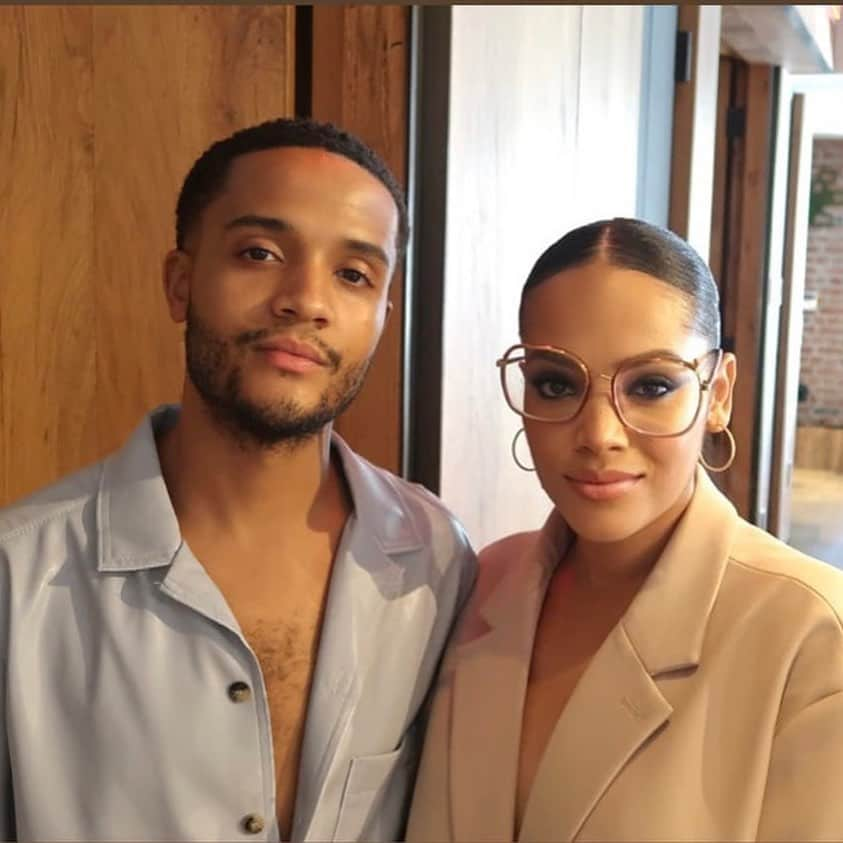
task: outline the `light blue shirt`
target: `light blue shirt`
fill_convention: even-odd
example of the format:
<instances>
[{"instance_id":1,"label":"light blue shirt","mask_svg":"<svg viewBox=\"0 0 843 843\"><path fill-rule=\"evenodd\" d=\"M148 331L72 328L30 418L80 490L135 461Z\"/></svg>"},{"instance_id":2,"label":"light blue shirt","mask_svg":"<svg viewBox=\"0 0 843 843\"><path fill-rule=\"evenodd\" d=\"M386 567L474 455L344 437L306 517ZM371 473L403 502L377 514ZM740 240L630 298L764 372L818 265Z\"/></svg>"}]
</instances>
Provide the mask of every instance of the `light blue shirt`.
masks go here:
<instances>
[{"instance_id":1,"label":"light blue shirt","mask_svg":"<svg viewBox=\"0 0 843 843\"><path fill-rule=\"evenodd\" d=\"M161 472L154 431L175 421L178 410L170 406L149 416L119 453L0 513L0 840L278 840L274 766L268 702L259 664L221 593L183 541ZM455 615L473 585L476 561L462 529L433 495L366 462L334 436L355 505L334 561L303 741L292 840L396 840L402 833L419 751L420 714ZM238 695L231 685L244 682L253 692Z\"/></svg>"}]
</instances>

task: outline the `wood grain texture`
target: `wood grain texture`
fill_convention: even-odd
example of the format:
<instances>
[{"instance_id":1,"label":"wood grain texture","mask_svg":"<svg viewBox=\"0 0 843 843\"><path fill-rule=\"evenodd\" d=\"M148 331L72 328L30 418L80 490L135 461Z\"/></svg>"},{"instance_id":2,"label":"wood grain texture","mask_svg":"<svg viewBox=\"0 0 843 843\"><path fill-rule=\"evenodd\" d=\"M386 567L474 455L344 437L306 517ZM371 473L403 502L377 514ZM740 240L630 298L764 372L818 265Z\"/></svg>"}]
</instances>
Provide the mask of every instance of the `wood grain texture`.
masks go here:
<instances>
[{"instance_id":1,"label":"wood grain texture","mask_svg":"<svg viewBox=\"0 0 843 843\"><path fill-rule=\"evenodd\" d=\"M96 130L95 196L95 272L97 279L97 380L104 386L99 397L99 440L104 451L118 446L145 412L161 402L178 399L183 376L182 330L170 321L161 287L161 259L174 242L174 208L180 184L196 157L213 142L251 124L293 113L293 9L281 6L99 6L94 13L94 43Z\"/></svg>"},{"instance_id":2,"label":"wood grain texture","mask_svg":"<svg viewBox=\"0 0 843 843\"><path fill-rule=\"evenodd\" d=\"M517 314L522 284L539 253L571 228L600 216L634 215L636 206L637 143L640 102L641 7L613 9L572 6L455 6L452 15L452 50L443 349L441 496L463 522L477 548L508 533L539 527L552 506L535 476L515 467L509 446L521 423L502 398L495 359L518 338ZM521 438L521 459L531 458ZM613 27L608 46L605 26Z\"/></svg>"},{"instance_id":3,"label":"wood grain texture","mask_svg":"<svg viewBox=\"0 0 843 843\"><path fill-rule=\"evenodd\" d=\"M797 428L796 435L796 448L794 464L796 468L831 471L843 474L843 429L812 426L802 426Z\"/></svg>"},{"instance_id":4,"label":"wood grain texture","mask_svg":"<svg viewBox=\"0 0 843 843\"><path fill-rule=\"evenodd\" d=\"M717 262L713 268L720 287L724 347L736 353L738 368L730 427L736 440L736 459L728 471L716 477L716 482L730 498L742 516L750 520L755 520L757 495L760 377L765 286L766 240L771 159L770 137L772 118L772 67L747 64L739 59L723 59L721 63L721 93L718 112L716 173L723 178L715 184L722 195L714 204L720 211L713 215L712 246ZM728 138L727 119L729 107L745 111L745 130ZM726 86L730 89L728 97L723 93Z\"/></svg>"},{"instance_id":5,"label":"wood grain texture","mask_svg":"<svg viewBox=\"0 0 843 843\"><path fill-rule=\"evenodd\" d=\"M710 255L710 241L719 59L720 7L684 4L679 6L678 29L690 32L692 37L692 69L690 81L677 83L675 90L669 228L686 239L707 262Z\"/></svg>"},{"instance_id":6,"label":"wood grain texture","mask_svg":"<svg viewBox=\"0 0 843 843\"><path fill-rule=\"evenodd\" d=\"M118 447L150 407L179 396L182 373L181 331L170 323L161 286L161 260L173 241L174 206L181 181L195 158L212 142L248 124L293 113L293 7L280 6L114 6L16 7L0 7L0 152L5 163L0 173L0 506L36 489Z\"/></svg>"},{"instance_id":7,"label":"wood grain texture","mask_svg":"<svg viewBox=\"0 0 843 843\"><path fill-rule=\"evenodd\" d=\"M93 215L93 132L91 10L87 7L0 6L0 192L0 505L12 501L97 456L94 309L94 281L92 271Z\"/></svg>"},{"instance_id":8,"label":"wood grain texture","mask_svg":"<svg viewBox=\"0 0 843 843\"><path fill-rule=\"evenodd\" d=\"M727 210L727 188L728 162L730 149L726 129L728 111L730 106L730 86L734 61L730 58L721 56L718 78L717 125L715 140L715 155L711 233L710 254L709 265L723 297L722 280L724 272L725 223Z\"/></svg>"},{"instance_id":9,"label":"wood grain texture","mask_svg":"<svg viewBox=\"0 0 843 843\"><path fill-rule=\"evenodd\" d=\"M408 127L409 6L348 6L316 5L313 9L313 45L312 117L335 123L360 137L384 159L400 183L406 187ZM403 273L399 270L394 277L390 296L393 308L364 387L349 410L337 421L336 430L360 453L377 464L397 473L401 468L404 289Z\"/></svg>"},{"instance_id":10,"label":"wood grain texture","mask_svg":"<svg viewBox=\"0 0 843 843\"><path fill-rule=\"evenodd\" d=\"M739 373L735 388L731 428L737 444L737 457L725 477L729 495L743 517L753 519L756 483L760 372L763 309L765 282L766 237L771 159L772 83L773 68L765 65L749 65L746 69L746 126L739 180L734 187L740 196L740 223L735 226L740 236L733 238L731 249L737 260L735 272L728 280L728 298L730 302L730 320Z\"/></svg>"}]
</instances>

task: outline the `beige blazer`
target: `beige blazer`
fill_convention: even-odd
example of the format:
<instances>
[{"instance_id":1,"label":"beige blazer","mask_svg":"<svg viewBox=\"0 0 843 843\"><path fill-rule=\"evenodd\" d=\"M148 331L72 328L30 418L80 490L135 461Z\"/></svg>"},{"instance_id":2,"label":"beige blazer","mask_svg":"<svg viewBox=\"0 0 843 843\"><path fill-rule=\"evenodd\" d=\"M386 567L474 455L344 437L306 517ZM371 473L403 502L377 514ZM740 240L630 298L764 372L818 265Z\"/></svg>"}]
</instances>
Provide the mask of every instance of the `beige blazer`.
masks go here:
<instances>
[{"instance_id":1,"label":"beige blazer","mask_svg":"<svg viewBox=\"0 0 843 843\"><path fill-rule=\"evenodd\" d=\"M553 731L529 796L519 837L523 841L843 840L843 573L798 553L742 520L701 469L694 497L651 575L588 666ZM545 590L568 530L555 513L540 532L510 536L482 552L478 584L446 656L435 692L408 828L408 841L512 841L522 713L534 634Z\"/></svg>"}]
</instances>

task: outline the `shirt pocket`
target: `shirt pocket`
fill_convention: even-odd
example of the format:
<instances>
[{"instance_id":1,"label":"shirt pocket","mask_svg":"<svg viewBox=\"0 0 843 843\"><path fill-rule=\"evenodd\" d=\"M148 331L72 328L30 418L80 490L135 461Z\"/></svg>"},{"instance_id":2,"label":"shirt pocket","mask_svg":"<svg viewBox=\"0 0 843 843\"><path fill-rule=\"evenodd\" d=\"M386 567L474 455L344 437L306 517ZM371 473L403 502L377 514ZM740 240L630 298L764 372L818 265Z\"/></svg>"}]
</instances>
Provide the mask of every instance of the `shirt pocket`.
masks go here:
<instances>
[{"instance_id":1,"label":"shirt pocket","mask_svg":"<svg viewBox=\"0 0 843 843\"><path fill-rule=\"evenodd\" d=\"M401 831L409 799L409 761L415 741L406 735L396 750L386 753L352 758L340 806L334 841L383 840L396 840Z\"/></svg>"}]
</instances>

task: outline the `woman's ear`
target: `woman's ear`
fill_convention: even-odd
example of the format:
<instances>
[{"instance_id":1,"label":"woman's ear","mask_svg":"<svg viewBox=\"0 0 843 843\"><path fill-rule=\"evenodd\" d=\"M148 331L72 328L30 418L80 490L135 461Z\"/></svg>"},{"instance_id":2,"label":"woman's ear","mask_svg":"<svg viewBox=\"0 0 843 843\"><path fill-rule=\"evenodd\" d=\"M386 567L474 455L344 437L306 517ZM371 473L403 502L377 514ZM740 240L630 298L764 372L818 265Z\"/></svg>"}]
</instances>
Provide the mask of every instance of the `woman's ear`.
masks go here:
<instances>
[{"instance_id":1,"label":"woman's ear","mask_svg":"<svg viewBox=\"0 0 843 843\"><path fill-rule=\"evenodd\" d=\"M709 432L718 432L728 426L731 418L734 388L736 377L736 359L734 354L728 352L723 355L720 365L714 375L710 387L711 398L709 405L706 427Z\"/></svg>"},{"instance_id":2,"label":"woman's ear","mask_svg":"<svg viewBox=\"0 0 843 843\"><path fill-rule=\"evenodd\" d=\"M175 323L182 323L186 321L190 297L190 285L192 274L192 257L182 250L173 249L165 257L163 267L163 285L171 317Z\"/></svg>"}]
</instances>

